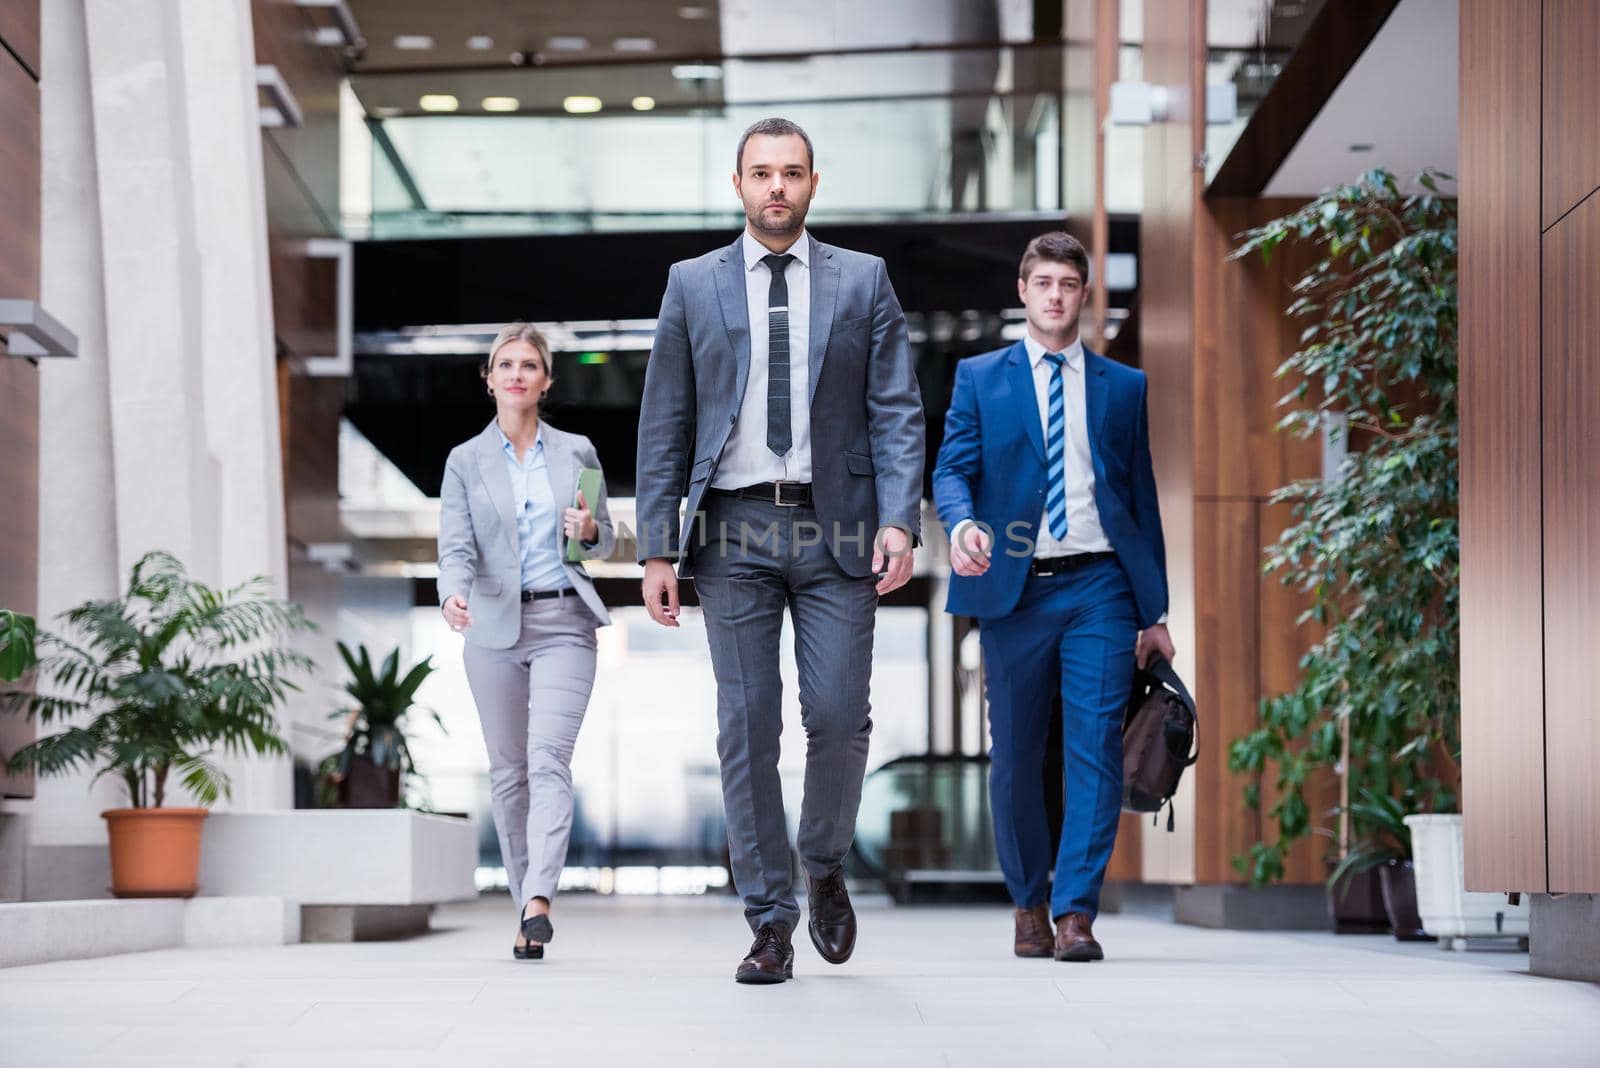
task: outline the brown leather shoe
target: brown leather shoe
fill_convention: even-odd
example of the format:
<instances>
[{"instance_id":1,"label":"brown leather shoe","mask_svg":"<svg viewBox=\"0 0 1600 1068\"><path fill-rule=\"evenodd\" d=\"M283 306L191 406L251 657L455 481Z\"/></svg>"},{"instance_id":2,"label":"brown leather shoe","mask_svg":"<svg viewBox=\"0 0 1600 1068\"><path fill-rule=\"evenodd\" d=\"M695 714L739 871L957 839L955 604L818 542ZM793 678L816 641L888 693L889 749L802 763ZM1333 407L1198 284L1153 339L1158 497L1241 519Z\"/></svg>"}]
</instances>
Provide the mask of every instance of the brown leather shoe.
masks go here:
<instances>
[{"instance_id":1,"label":"brown leather shoe","mask_svg":"<svg viewBox=\"0 0 1600 1068\"><path fill-rule=\"evenodd\" d=\"M739 966L735 975L736 982L746 984L777 984L793 977L793 952L789 926L781 924L764 924L758 931L749 953Z\"/></svg>"},{"instance_id":2,"label":"brown leather shoe","mask_svg":"<svg viewBox=\"0 0 1600 1068\"><path fill-rule=\"evenodd\" d=\"M1017 957L1044 958L1052 956L1055 946L1047 906L1041 904L1027 908L1016 908L1014 915L1015 934L1014 939L1014 952Z\"/></svg>"},{"instance_id":3,"label":"brown leather shoe","mask_svg":"<svg viewBox=\"0 0 1600 1068\"><path fill-rule=\"evenodd\" d=\"M820 956L829 963L841 964L847 961L853 952L857 931L856 918L845 887L842 866L838 868L822 879L817 881L807 876L809 921L808 928L811 939Z\"/></svg>"},{"instance_id":4,"label":"brown leather shoe","mask_svg":"<svg viewBox=\"0 0 1600 1068\"><path fill-rule=\"evenodd\" d=\"M1065 914L1056 920L1054 956L1057 961L1086 962L1104 960L1103 948L1094 937L1091 930L1092 920L1087 914L1074 912Z\"/></svg>"}]
</instances>

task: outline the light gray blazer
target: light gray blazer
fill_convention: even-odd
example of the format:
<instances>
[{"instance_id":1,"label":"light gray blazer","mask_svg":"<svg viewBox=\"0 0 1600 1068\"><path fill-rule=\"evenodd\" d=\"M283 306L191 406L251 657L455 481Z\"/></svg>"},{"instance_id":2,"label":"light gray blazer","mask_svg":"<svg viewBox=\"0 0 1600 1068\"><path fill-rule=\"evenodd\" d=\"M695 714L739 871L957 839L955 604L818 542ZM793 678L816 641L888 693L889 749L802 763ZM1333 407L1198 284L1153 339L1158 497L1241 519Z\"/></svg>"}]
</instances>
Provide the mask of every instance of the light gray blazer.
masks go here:
<instances>
[{"instance_id":1,"label":"light gray blazer","mask_svg":"<svg viewBox=\"0 0 1600 1068\"><path fill-rule=\"evenodd\" d=\"M474 623L463 633L468 642L491 649L507 649L519 639L521 623L521 562L511 483L496 423L492 419L481 433L453 449L447 460L441 492L438 593L441 605L454 594L466 599ZM543 421L541 432L556 507L564 510L572 501L580 468L600 466L595 449L586 436L561 431ZM592 548L584 547L584 558L605 559L613 550L615 538L603 476L599 501L589 503L599 529L599 542ZM589 576L580 564L565 564L575 590L603 626L611 620ZM567 538L560 532L560 549L565 554Z\"/></svg>"},{"instance_id":2,"label":"light gray blazer","mask_svg":"<svg viewBox=\"0 0 1600 1068\"><path fill-rule=\"evenodd\" d=\"M826 544L845 573L861 578L869 574L873 539L880 526L896 525L919 537L925 443L923 408L909 348L905 319L881 258L825 244L808 235L811 245L809 377L813 502ZM645 377L637 451L637 506L639 561L661 556L678 562L680 575L691 575L697 515L740 410L749 374L751 345L741 240L671 268ZM687 514L680 527L679 502L686 497Z\"/></svg>"}]
</instances>

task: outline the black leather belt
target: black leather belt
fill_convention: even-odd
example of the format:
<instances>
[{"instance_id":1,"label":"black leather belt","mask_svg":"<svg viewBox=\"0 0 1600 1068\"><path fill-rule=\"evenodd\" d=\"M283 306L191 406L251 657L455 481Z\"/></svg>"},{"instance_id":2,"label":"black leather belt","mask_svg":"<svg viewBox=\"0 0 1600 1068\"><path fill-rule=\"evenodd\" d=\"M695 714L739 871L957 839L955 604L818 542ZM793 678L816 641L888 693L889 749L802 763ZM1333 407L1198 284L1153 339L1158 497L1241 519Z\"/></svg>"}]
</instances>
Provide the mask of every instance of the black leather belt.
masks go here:
<instances>
[{"instance_id":1,"label":"black leather belt","mask_svg":"<svg viewBox=\"0 0 1600 1068\"><path fill-rule=\"evenodd\" d=\"M521 591L521 602L526 603L537 600L552 599L578 595L574 588L563 588L555 590L536 591L525 589Z\"/></svg>"},{"instance_id":2,"label":"black leather belt","mask_svg":"<svg viewBox=\"0 0 1600 1068\"><path fill-rule=\"evenodd\" d=\"M1031 561L1029 569L1032 574L1043 577L1063 574L1084 567L1101 560L1114 559L1116 554L1112 552L1092 552L1045 558L1035 558Z\"/></svg>"},{"instance_id":3,"label":"black leather belt","mask_svg":"<svg viewBox=\"0 0 1600 1068\"><path fill-rule=\"evenodd\" d=\"M784 507L793 507L812 504L812 487L810 483L788 482L766 482L732 489L712 488L712 493L744 499L758 500Z\"/></svg>"}]
</instances>

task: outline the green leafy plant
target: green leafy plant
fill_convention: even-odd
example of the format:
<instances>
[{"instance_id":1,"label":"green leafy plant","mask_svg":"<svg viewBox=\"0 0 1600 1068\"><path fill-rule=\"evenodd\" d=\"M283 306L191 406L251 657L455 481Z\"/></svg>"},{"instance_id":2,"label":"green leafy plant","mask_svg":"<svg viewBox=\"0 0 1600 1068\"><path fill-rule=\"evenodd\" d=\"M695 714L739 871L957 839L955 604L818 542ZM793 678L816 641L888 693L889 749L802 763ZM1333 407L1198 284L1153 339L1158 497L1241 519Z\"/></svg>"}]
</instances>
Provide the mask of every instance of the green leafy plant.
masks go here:
<instances>
[{"instance_id":1,"label":"green leafy plant","mask_svg":"<svg viewBox=\"0 0 1600 1068\"><path fill-rule=\"evenodd\" d=\"M169 776L174 773L202 804L209 805L230 792L228 776L211 761L218 746L225 753L283 754L288 749L276 729L274 709L295 689L290 673L311 669L310 659L280 644L291 632L312 626L297 605L269 597L264 577L221 591L190 579L181 563L170 554L152 551L135 564L124 596L87 602L63 614L71 636L40 632L37 692L9 691L0 696L5 706L43 724L75 722L16 751L7 763L13 773L31 769L47 777L103 763L95 779L111 773L122 780L132 807L161 807L166 799Z\"/></svg>"},{"instance_id":2,"label":"green leafy plant","mask_svg":"<svg viewBox=\"0 0 1600 1068\"><path fill-rule=\"evenodd\" d=\"M14 682L22 678L37 663L36 648L36 622L31 616L0 608L0 681Z\"/></svg>"},{"instance_id":3,"label":"green leafy plant","mask_svg":"<svg viewBox=\"0 0 1600 1068\"><path fill-rule=\"evenodd\" d=\"M1346 778L1349 838L1357 864L1401 849L1406 839L1395 833L1392 812L1451 811L1457 803L1449 770L1459 754L1458 588L1457 227L1454 203L1438 193L1438 172L1424 172L1417 195L1402 195L1392 174L1377 169L1246 235L1234 257L1270 253L1284 242L1313 243L1323 256L1297 283L1288 314L1309 320L1298 349L1277 371L1296 385L1279 403L1289 410L1278 427L1306 438L1345 421L1350 451L1336 475L1285 486L1272 499L1292 505L1294 522L1266 552L1265 570L1306 594L1311 605L1299 621L1319 624L1321 636L1301 661L1302 678L1295 690L1262 702L1260 728L1232 744L1229 765L1237 773L1274 776L1278 799L1268 813L1275 828L1234 863L1258 885L1281 878L1290 846L1311 833L1335 837L1330 828L1315 825L1304 789L1316 768L1341 767ZM1246 803L1259 808L1259 790L1254 783L1245 789Z\"/></svg>"},{"instance_id":4,"label":"green leafy plant","mask_svg":"<svg viewBox=\"0 0 1600 1068\"><path fill-rule=\"evenodd\" d=\"M347 718L346 741L333 769L338 777L348 776L356 758L364 757L381 768L415 774L416 770L406 736L406 718L414 706L415 693L422 683L435 669L428 657L412 666L404 676L400 676L399 651L393 650L375 672L368 650L362 645L354 652L341 641L337 648L351 675L343 689L357 702L356 710L333 712L329 718ZM444 724L436 712L425 710L442 730Z\"/></svg>"}]
</instances>

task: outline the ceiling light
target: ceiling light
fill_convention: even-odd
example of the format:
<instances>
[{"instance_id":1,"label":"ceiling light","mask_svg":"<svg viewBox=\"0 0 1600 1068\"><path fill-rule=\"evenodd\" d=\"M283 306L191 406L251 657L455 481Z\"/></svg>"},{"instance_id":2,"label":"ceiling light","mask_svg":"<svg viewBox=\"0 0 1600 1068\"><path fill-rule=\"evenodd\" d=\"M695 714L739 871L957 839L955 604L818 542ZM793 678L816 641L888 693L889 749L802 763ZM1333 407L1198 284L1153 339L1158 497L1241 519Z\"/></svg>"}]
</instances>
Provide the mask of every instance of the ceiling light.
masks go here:
<instances>
[{"instance_id":1,"label":"ceiling light","mask_svg":"<svg viewBox=\"0 0 1600 1068\"><path fill-rule=\"evenodd\" d=\"M520 107L520 102L516 98L504 96L491 96L483 98L481 105L484 110L490 112L516 112Z\"/></svg>"},{"instance_id":2,"label":"ceiling light","mask_svg":"<svg viewBox=\"0 0 1600 1068\"><path fill-rule=\"evenodd\" d=\"M382 119L394 117L404 114L404 109L399 107L391 106L378 106L372 109L372 114L376 117Z\"/></svg>"},{"instance_id":3,"label":"ceiling light","mask_svg":"<svg viewBox=\"0 0 1600 1068\"><path fill-rule=\"evenodd\" d=\"M634 53L653 52L656 46L655 39L648 37L619 37L614 40L613 45L614 50L618 52L630 52Z\"/></svg>"},{"instance_id":4,"label":"ceiling light","mask_svg":"<svg viewBox=\"0 0 1600 1068\"><path fill-rule=\"evenodd\" d=\"M655 98L648 96L638 96L632 99L632 106L634 110L642 112L650 111L654 109L656 105Z\"/></svg>"},{"instance_id":5,"label":"ceiling light","mask_svg":"<svg viewBox=\"0 0 1600 1068\"><path fill-rule=\"evenodd\" d=\"M494 38L484 35L476 35L468 38L466 42L466 46L469 50L478 51L486 51L492 49L494 45Z\"/></svg>"},{"instance_id":6,"label":"ceiling light","mask_svg":"<svg viewBox=\"0 0 1600 1068\"><path fill-rule=\"evenodd\" d=\"M690 81L699 80L714 80L723 78L723 71L720 65L710 64L680 64L673 67L671 72L673 77L678 80Z\"/></svg>"},{"instance_id":7,"label":"ceiling light","mask_svg":"<svg viewBox=\"0 0 1600 1068\"><path fill-rule=\"evenodd\" d=\"M429 112L442 113L456 112L459 106L459 100L452 94L425 94L420 99L419 104L422 110Z\"/></svg>"},{"instance_id":8,"label":"ceiling light","mask_svg":"<svg viewBox=\"0 0 1600 1068\"><path fill-rule=\"evenodd\" d=\"M679 6L678 13L680 17L687 20L698 20L705 19L709 14L707 6L693 5L691 6Z\"/></svg>"},{"instance_id":9,"label":"ceiling light","mask_svg":"<svg viewBox=\"0 0 1600 1068\"><path fill-rule=\"evenodd\" d=\"M602 101L596 96L568 96L563 101L563 107L566 112L573 114L590 114L600 111L602 107Z\"/></svg>"},{"instance_id":10,"label":"ceiling light","mask_svg":"<svg viewBox=\"0 0 1600 1068\"><path fill-rule=\"evenodd\" d=\"M434 41L432 37L424 35L398 35L393 40L393 47L398 50L417 51L431 50L434 46Z\"/></svg>"},{"instance_id":11,"label":"ceiling light","mask_svg":"<svg viewBox=\"0 0 1600 1068\"><path fill-rule=\"evenodd\" d=\"M1374 145L1370 143L1354 143L1349 146L1349 151L1353 153L1363 153L1373 151Z\"/></svg>"},{"instance_id":12,"label":"ceiling light","mask_svg":"<svg viewBox=\"0 0 1600 1068\"><path fill-rule=\"evenodd\" d=\"M547 47L553 51L582 51L588 49L590 43L586 37L575 35L563 35L550 37L547 42Z\"/></svg>"}]
</instances>

